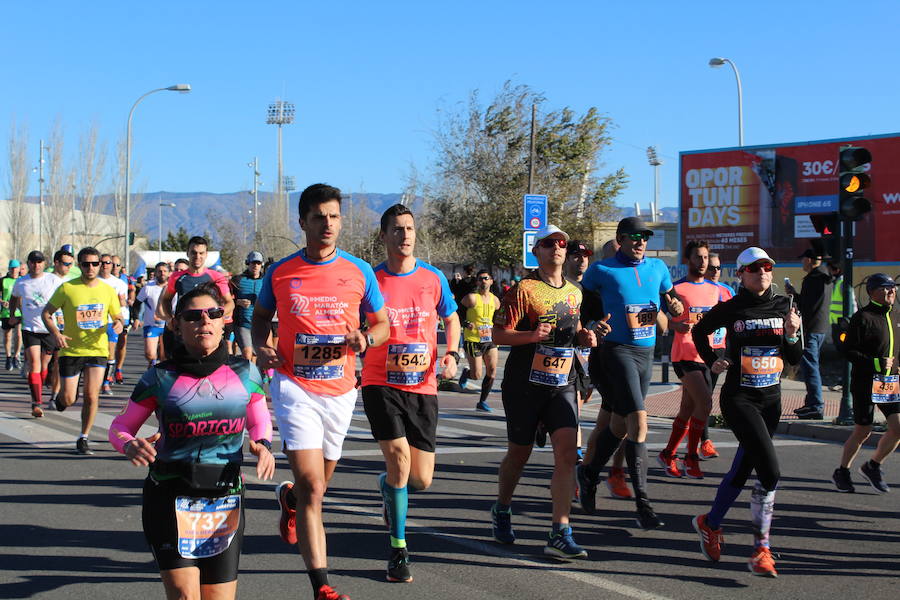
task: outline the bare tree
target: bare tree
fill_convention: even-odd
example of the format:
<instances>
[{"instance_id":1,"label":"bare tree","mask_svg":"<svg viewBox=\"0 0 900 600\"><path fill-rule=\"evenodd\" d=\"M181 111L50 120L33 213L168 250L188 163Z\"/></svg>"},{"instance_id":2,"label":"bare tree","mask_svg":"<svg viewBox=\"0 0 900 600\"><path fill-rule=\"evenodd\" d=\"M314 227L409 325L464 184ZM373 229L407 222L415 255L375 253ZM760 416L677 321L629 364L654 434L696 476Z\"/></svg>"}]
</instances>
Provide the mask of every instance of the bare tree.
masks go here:
<instances>
[{"instance_id":1,"label":"bare tree","mask_svg":"<svg viewBox=\"0 0 900 600\"><path fill-rule=\"evenodd\" d=\"M94 123L80 136L79 145L77 183L77 190L81 205L81 218L76 224L77 239L81 240L81 246L86 242L84 232L96 232L101 223L100 216L105 207L97 194L105 173L107 154L106 144L98 140L98 125Z\"/></svg>"},{"instance_id":2,"label":"bare tree","mask_svg":"<svg viewBox=\"0 0 900 600\"><path fill-rule=\"evenodd\" d=\"M10 131L8 143L8 171L7 175L9 194L6 210L7 222L11 239L11 257L20 257L26 231L30 231L31 220L25 202L28 189L29 170L28 165L28 132L26 127L18 125L14 121L10 127Z\"/></svg>"},{"instance_id":3,"label":"bare tree","mask_svg":"<svg viewBox=\"0 0 900 600\"><path fill-rule=\"evenodd\" d=\"M70 240L71 232L74 226L72 209L76 190L76 171L65 164L65 133L61 122L58 118L54 124L49 137L49 144L50 150L46 173L45 204L43 212L42 226L45 233L44 248L54 250L60 246L64 240Z\"/></svg>"}]
</instances>

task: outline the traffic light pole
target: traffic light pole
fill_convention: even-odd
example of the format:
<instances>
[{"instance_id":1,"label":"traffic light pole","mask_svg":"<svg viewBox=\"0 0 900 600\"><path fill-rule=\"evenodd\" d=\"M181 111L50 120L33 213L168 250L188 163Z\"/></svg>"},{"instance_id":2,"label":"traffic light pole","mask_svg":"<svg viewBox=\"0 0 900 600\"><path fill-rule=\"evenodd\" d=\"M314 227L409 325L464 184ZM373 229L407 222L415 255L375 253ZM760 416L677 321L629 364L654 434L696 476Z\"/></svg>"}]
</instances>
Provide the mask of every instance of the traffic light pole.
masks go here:
<instances>
[{"instance_id":1,"label":"traffic light pole","mask_svg":"<svg viewBox=\"0 0 900 600\"><path fill-rule=\"evenodd\" d=\"M841 263L843 276L842 283L842 315L848 320L852 316L851 312L853 288L854 236L854 221L842 217L840 242L841 252ZM838 425L854 425L854 416L850 392L851 376L851 366L849 361L843 361L842 385L839 415L834 423Z\"/></svg>"}]
</instances>

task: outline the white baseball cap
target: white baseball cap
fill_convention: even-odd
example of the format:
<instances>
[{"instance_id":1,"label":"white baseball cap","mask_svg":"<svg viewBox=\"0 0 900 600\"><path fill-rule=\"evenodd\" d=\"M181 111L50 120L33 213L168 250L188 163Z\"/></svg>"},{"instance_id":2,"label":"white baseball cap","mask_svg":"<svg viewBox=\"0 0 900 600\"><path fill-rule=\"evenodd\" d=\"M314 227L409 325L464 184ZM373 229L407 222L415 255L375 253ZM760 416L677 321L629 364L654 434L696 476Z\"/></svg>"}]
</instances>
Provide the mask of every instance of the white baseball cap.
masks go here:
<instances>
[{"instance_id":1,"label":"white baseball cap","mask_svg":"<svg viewBox=\"0 0 900 600\"><path fill-rule=\"evenodd\" d=\"M542 240L549 237L554 234L561 234L564 240L568 241L570 239L568 234L563 231L556 226L549 223L547 226L537 231L535 235L533 246L536 246Z\"/></svg>"},{"instance_id":2,"label":"white baseball cap","mask_svg":"<svg viewBox=\"0 0 900 600\"><path fill-rule=\"evenodd\" d=\"M768 262L773 265L777 264L763 249L756 247L749 247L741 252L738 257L736 262L738 270L761 260Z\"/></svg>"}]
</instances>

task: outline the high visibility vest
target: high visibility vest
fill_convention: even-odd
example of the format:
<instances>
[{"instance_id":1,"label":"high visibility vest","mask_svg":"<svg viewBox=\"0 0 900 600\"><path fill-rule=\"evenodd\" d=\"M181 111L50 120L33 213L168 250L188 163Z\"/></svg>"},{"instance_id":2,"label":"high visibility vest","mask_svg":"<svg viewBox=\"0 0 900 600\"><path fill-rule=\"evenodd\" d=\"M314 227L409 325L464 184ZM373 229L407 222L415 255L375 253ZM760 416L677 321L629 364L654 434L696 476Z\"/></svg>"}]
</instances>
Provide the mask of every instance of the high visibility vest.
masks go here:
<instances>
[{"instance_id":1,"label":"high visibility vest","mask_svg":"<svg viewBox=\"0 0 900 600\"><path fill-rule=\"evenodd\" d=\"M843 290L843 276L836 278L833 284L833 289L830 300L830 310L829 321L831 325L835 325L843 315L843 305L844 301ZM857 308L855 297L851 290L851 304L849 314L851 315L856 312Z\"/></svg>"}]
</instances>

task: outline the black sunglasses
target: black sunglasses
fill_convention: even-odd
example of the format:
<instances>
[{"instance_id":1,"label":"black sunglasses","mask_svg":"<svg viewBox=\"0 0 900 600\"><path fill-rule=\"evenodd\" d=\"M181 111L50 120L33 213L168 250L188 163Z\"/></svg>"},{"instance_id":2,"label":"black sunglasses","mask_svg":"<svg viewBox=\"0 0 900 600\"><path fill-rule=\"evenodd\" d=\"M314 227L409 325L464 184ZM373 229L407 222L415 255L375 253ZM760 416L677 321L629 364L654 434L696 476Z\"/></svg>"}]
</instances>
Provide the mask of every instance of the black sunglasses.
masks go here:
<instances>
[{"instance_id":1,"label":"black sunglasses","mask_svg":"<svg viewBox=\"0 0 900 600\"><path fill-rule=\"evenodd\" d=\"M105 260L107 261L101 261L101 263L105 265L109 265L112 264L112 261L111 261Z\"/></svg>"},{"instance_id":2,"label":"black sunglasses","mask_svg":"<svg viewBox=\"0 0 900 600\"><path fill-rule=\"evenodd\" d=\"M187 309L182 311L179 316L183 321L193 322L200 321L205 313L210 319L218 319L223 317L225 309L221 307L212 307L214 308L198 309Z\"/></svg>"},{"instance_id":3,"label":"black sunglasses","mask_svg":"<svg viewBox=\"0 0 900 600\"><path fill-rule=\"evenodd\" d=\"M486 281L490 280L491 278L487 276L482 276L478 278L479 280Z\"/></svg>"},{"instance_id":4,"label":"black sunglasses","mask_svg":"<svg viewBox=\"0 0 900 600\"><path fill-rule=\"evenodd\" d=\"M627 234L628 238L635 242L643 240L644 241L648 241L650 237L650 234L643 232L638 232L636 233L631 233Z\"/></svg>"},{"instance_id":5,"label":"black sunglasses","mask_svg":"<svg viewBox=\"0 0 900 600\"><path fill-rule=\"evenodd\" d=\"M79 264L83 267L97 267L102 263L99 261L83 261Z\"/></svg>"},{"instance_id":6,"label":"black sunglasses","mask_svg":"<svg viewBox=\"0 0 900 600\"><path fill-rule=\"evenodd\" d=\"M710 265L708 268L711 270L715 271L719 271L723 268L721 266L717 265L716 266Z\"/></svg>"}]
</instances>

